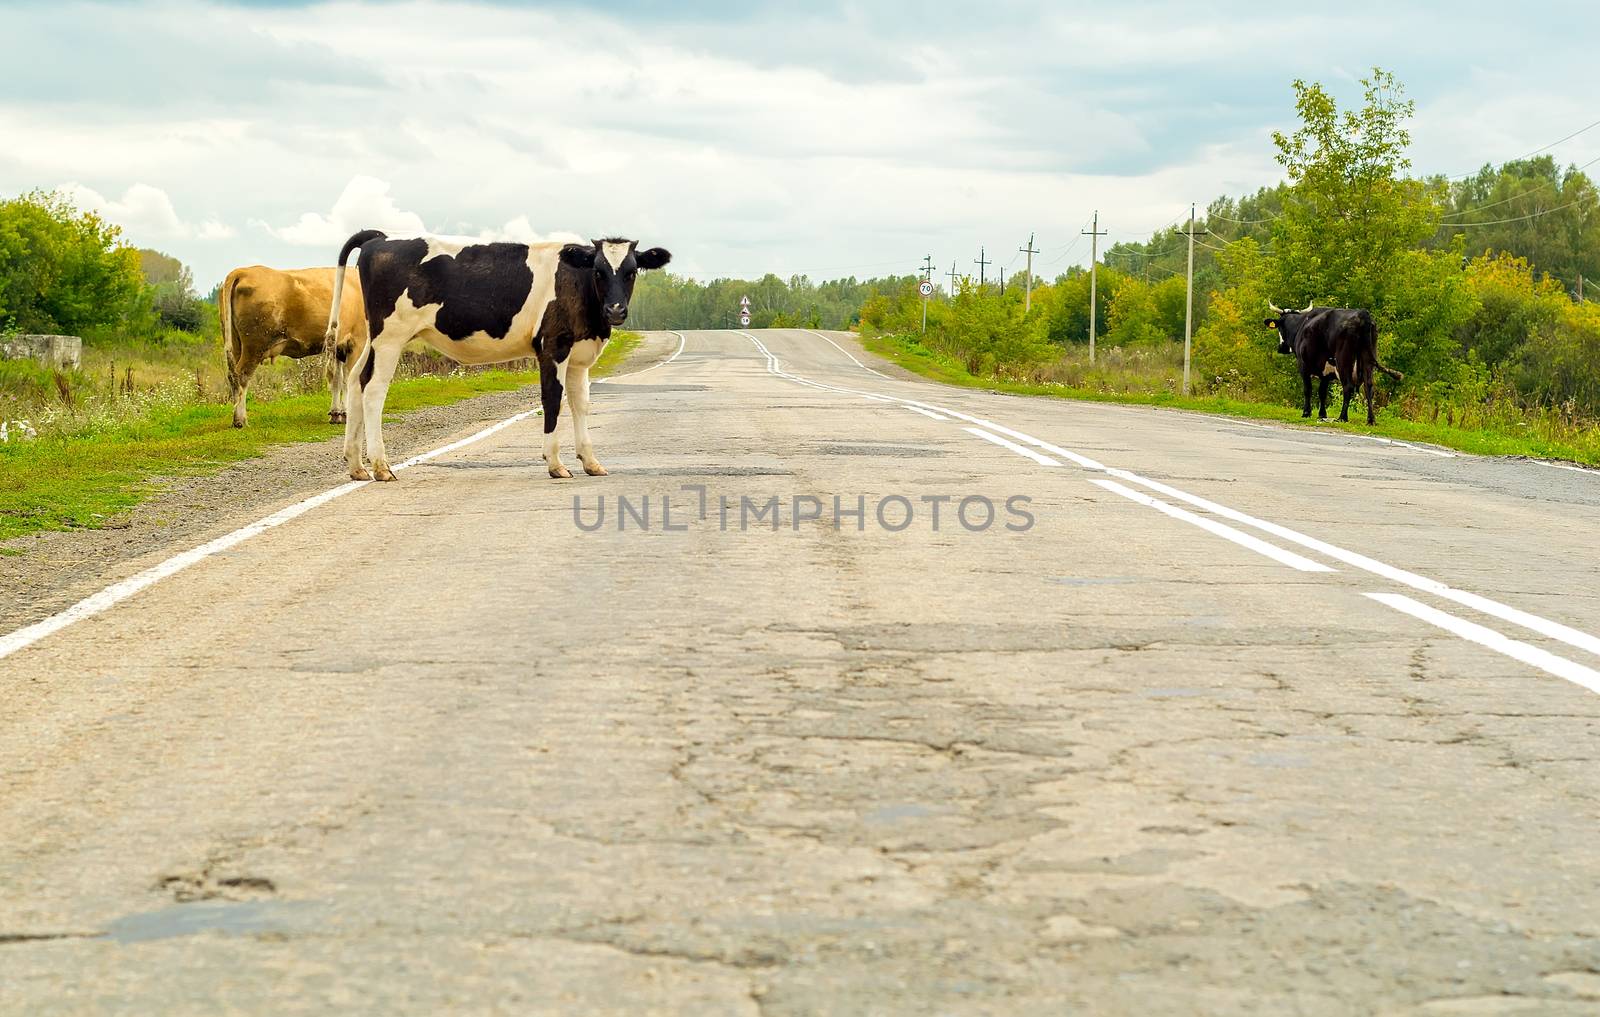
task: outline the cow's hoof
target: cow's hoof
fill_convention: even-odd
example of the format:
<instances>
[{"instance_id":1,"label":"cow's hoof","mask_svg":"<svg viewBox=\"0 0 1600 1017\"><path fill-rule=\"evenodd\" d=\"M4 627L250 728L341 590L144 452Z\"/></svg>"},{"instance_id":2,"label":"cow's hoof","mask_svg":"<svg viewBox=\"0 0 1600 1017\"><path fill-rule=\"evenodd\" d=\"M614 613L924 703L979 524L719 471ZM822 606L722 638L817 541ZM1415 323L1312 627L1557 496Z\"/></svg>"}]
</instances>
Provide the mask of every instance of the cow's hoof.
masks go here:
<instances>
[{"instance_id":1,"label":"cow's hoof","mask_svg":"<svg viewBox=\"0 0 1600 1017\"><path fill-rule=\"evenodd\" d=\"M373 479L371 473L363 467L356 467L350 471L351 478L356 481L369 481Z\"/></svg>"},{"instance_id":2,"label":"cow's hoof","mask_svg":"<svg viewBox=\"0 0 1600 1017\"><path fill-rule=\"evenodd\" d=\"M573 476L570 470L563 466L557 466L549 470L549 476L554 479L569 479Z\"/></svg>"},{"instance_id":3,"label":"cow's hoof","mask_svg":"<svg viewBox=\"0 0 1600 1017\"><path fill-rule=\"evenodd\" d=\"M242 417L237 416L232 419L232 426L237 429L243 429L246 425L246 419Z\"/></svg>"},{"instance_id":4,"label":"cow's hoof","mask_svg":"<svg viewBox=\"0 0 1600 1017\"><path fill-rule=\"evenodd\" d=\"M592 476L607 476L608 472L603 466L597 463L591 464L584 464L584 470L587 475Z\"/></svg>"},{"instance_id":5,"label":"cow's hoof","mask_svg":"<svg viewBox=\"0 0 1600 1017\"><path fill-rule=\"evenodd\" d=\"M396 481L396 477L390 468L386 466L374 466L374 480L382 482Z\"/></svg>"},{"instance_id":6,"label":"cow's hoof","mask_svg":"<svg viewBox=\"0 0 1600 1017\"><path fill-rule=\"evenodd\" d=\"M333 424L340 424L346 422L346 414L338 412L330 411L329 415L329 422Z\"/></svg>"},{"instance_id":7,"label":"cow's hoof","mask_svg":"<svg viewBox=\"0 0 1600 1017\"><path fill-rule=\"evenodd\" d=\"M1308 412L1304 412L1302 415L1302 419L1309 419L1312 415Z\"/></svg>"}]
</instances>

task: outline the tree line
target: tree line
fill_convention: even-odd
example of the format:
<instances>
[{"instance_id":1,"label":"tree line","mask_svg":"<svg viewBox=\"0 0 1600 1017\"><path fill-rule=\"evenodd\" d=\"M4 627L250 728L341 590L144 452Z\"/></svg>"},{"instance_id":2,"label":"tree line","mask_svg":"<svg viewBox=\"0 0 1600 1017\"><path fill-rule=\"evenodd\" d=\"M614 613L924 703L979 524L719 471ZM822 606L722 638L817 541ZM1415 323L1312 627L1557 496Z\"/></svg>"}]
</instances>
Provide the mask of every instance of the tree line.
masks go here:
<instances>
[{"instance_id":1,"label":"tree line","mask_svg":"<svg viewBox=\"0 0 1600 1017\"><path fill-rule=\"evenodd\" d=\"M916 283L913 275L858 280L854 277L815 283L803 274L784 280L771 272L755 280L720 278L704 282L682 276L659 272L640 275L630 307L630 326L646 330L666 328L709 329L737 327L741 297L750 298L751 328L794 327L841 329L852 327L859 319L861 307L873 294Z\"/></svg>"}]
</instances>

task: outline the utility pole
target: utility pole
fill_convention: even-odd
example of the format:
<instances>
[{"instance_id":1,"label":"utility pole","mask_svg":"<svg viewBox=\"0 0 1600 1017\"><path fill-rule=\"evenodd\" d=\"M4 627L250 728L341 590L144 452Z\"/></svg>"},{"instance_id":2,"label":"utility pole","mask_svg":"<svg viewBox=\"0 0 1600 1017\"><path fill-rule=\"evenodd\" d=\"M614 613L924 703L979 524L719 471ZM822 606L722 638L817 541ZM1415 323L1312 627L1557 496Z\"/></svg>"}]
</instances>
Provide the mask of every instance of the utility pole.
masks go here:
<instances>
[{"instance_id":1,"label":"utility pole","mask_svg":"<svg viewBox=\"0 0 1600 1017\"><path fill-rule=\"evenodd\" d=\"M999 268L999 293L1003 296L1005 289L1004 267Z\"/></svg>"},{"instance_id":2,"label":"utility pole","mask_svg":"<svg viewBox=\"0 0 1600 1017\"><path fill-rule=\"evenodd\" d=\"M1190 372L1192 321L1195 221L1195 206L1192 202L1189 228L1187 234L1188 240L1186 288L1186 313L1185 322L1182 394L1186 396L1190 394Z\"/></svg>"},{"instance_id":3,"label":"utility pole","mask_svg":"<svg viewBox=\"0 0 1600 1017\"><path fill-rule=\"evenodd\" d=\"M1096 209L1091 230L1086 233L1091 236L1091 288L1089 304L1089 353L1091 365L1095 360L1095 354L1097 321L1096 305L1097 299L1097 247L1098 237L1106 234L1098 229L1098 213Z\"/></svg>"},{"instance_id":4,"label":"utility pole","mask_svg":"<svg viewBox=\"0 0 1600 1017\"><path fill-rule=\"evenodd\" d=\"M980 246L980 258L975 261L980 269L979 289L981 291L984 285L985 273L985 268L987 264L991 263L986 257L986 253L984 248Z\"/></svg>"},{"instance_id":5,"label":"utility pole","mask_svg":"<svg viewBox=\"0 0 1600 1017\"><path fill-rule=\"evenodd\" d=\"M1578 275L1578 288L1577 286L1578 301L1580 304L1585 302L1585 297L1584 278L1581 272Z\"/></svg>"},{"instance_id":6,"label":"utility pole","mask_svg":"<svg viewBox=\"0 0 1600 1017\"><path fill-rule=\"evenodd\" d=\"M949 296L953 299L956 294L956 283L957 277L956 263L953 259L952 268L948 274L950 281Z\"/></svg>"},{"instance_id":7,"label":"utility pole","mask_svg":"<svg viewBox=\"0 0 1600 1017\"><path fill-rule=\"evenodd\" d=\"M922 294L922 333L926 334L927 314L927 306L931 290L931 279L932 265L931 254L925 256L922 267L922 282L928 286Z\"/></svg>"},{"instance_id":8,"label":"utility pole","mask_svg":"<svg viewBox=\"0 0 1600 1017\"><path fill-rule=\"evenodd\" d=\"M1032 256L1041 252L1033 248L1034 234L1030 233L1027 246L1019 250L1027 255L1025 290L1025 315L1031 311L1031 292L1032 272L1031 268Z\"/></svg>"}]
</instances>

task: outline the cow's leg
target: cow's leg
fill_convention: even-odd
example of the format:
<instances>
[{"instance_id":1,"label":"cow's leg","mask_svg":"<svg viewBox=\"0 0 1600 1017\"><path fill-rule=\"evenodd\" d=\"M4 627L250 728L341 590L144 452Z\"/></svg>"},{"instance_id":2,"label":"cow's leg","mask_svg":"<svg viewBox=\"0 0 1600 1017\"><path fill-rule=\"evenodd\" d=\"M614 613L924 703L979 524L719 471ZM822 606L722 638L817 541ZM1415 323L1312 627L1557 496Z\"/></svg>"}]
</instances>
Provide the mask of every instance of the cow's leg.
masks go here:
<instances>
[{"instance_id":1,"label":"cow's leg","mask_svg":"<svg viewBox=\"0 0 1600 1017\"><path fill-rule=\"evenodd\" d=\"M596 460L587 429L587 417L590 406L590 369L586 366L569 371L567 378L567 399L572 411L576 450L585 471L589 476L606 476L608 471Z\"/></svg>"},{"instance_id":2,"label":"cow's leg","mask_svg":"<svg viewBox=\"0 0 1600 1017\"><path fill-rule=\"evenodd\" d=\"M347 409L345 424L345 450L350 476L356 480L371 480L372 476L362 463L362 452L365 419L362 386L362 377L370 377L373 370L370 361L374 354L373 346L369 345L350 362L345 381L345 402Z\"/></svg>"},{"instance_id":3,"label":"cow's leg","mask_svg":"<svg viewBox=\"0 0 1600 1017\"><path fill-rule=\"evenodd\" d=\"M1367 411L1367 422L1369 426L1375 424L1374 405L1374 377L1373 373L1369 373L1364 383L1364 393Z\"/></svg>"},{"instance_id":4,"label":"cow's leg","mask_svg":"<svg viewBox=\"0 0 1600 1017\"><path fill-rule=\"evenodd\" d=\"M557 428L563 393L565 368L564 365L541 364L540 376L544 426L544 447L543 454L550 477L560 479L570 478L572 474L560 461Z\"/></svg>"},{"instance_id":5,"label":"cow's leg","mask_svg":"<svg viewBox=\"0 0 1600 1017\"><path fill-rule=\"evenodd\" d=\"M1331 380L1328 375L1324 374L1320 377L1319 388L1319 419L1323 420L1327 419L1327 410Z\"/></svg>"},{"instance_id":6,"label":"cow's leg","mask_svg":"<svg viewBox=\"0 0 1600 1017\"><path fill-rule=\"evenodd\" d=\"M1303 373L1303 390L1304 398L1303 402L1304 406L1302 415L1304 419L1311 417L1312 393L1312 375L1308 373Z\"/></svg>"},{"instance_id":7,"label":"cow's leg","mask_svg":"<svg viewBox=\"0 0 1600 1017\"><path fill-rule=\"evenodd\" d=\"M1342 399L1342 404L1339 419L1342 422L1348 422L1348 408L1356 387L1356 381L1352 378L1347 382L1341 379Z\"/></svg>"},{"instance_id":8,"label":"cow's leg","mask_svg":"<svg viewBox=\"0 0 1600 1017\"><path fill-rule=\"evenodd\" d=\"M392 481L396 479L388 463L382 431L382 416L388 388L397 367L406 340L371 343L369 359L372 377L361 379L361 412L363 419L368 457L372 465L373 480Z\"/></svg>"},{"instance_id":9,"label":"cow's leg","mask_svg":"<svg viewBox=\"0 0 1600 1017\"><path fill-rule=\"evenodd\" d=\"M342 423L346 421L347 414L346 410L345 389L348 376L351 343L340 343L336 348L333 356L327 358L327 375L330 392L329 423Z\"/></svg>"},{"instance_id":10,"label":"cow's leg","mask_svg":"<svg viewBox=\"0 0 1600 1017\"><path fill-rule=\"evenodd\" d=\"M247 388L254 373L262 361L261 357L252 357L246 352L237 364L230 365L230 378L233 400L232 425L238 429L247 425L247 412L246 408Z\"/></svg>"}]
</instances>

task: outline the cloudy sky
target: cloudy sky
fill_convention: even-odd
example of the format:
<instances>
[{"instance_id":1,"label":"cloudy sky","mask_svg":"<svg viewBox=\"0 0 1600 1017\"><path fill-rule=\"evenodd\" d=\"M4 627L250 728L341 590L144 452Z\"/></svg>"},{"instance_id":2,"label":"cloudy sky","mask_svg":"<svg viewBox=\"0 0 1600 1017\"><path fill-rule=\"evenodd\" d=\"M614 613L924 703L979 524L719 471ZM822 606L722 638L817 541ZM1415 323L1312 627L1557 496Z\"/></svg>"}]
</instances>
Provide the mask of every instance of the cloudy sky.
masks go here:
<instances>
[{"instance_id":1,"label":"cloudy sky","mask_svg":"<svg viewBox=\"0 0 1600 1017\"><path fill-rule=\"evenodd\" d=\"M1600 16L1592 4L1199 3L997 4L585 0L579 3L210 2L108 3L0 2L7 43L0 81L0 194L59 187L124 226L131 240L181 256L204 290L237 264L324 265L359 227L505 237L621 234L675 251L674 269L700 277L806 273L816 277L912 272L929 253L940 271L970 270L982 244L1005 267L1033 230L1046 276L1087 257L1079 232L1096 207L1111 239L1135 239L1219 194L1249 191L1278 179L1269 132L1292 126L1291 79L1321 80L1345 101L1358 97L1357 78L1375 63L1397 72L1418 104L1413 153L1418 171L1458 174L1531 151L1600 118L1594 63ZM1552 150L1565 163L1600 156L1599 128Z\"/></svg>"}]
</instances>

